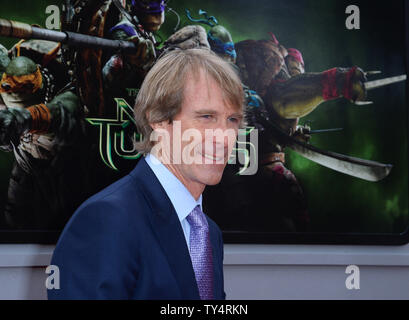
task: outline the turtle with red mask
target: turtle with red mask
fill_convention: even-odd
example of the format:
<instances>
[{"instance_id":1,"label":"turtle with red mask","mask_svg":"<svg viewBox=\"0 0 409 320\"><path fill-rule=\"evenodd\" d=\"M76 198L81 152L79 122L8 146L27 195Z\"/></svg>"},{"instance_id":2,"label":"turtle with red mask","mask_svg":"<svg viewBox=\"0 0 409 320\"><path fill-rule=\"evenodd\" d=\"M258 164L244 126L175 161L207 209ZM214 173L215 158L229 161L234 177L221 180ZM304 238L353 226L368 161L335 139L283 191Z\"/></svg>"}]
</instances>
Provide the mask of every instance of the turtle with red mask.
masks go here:
<instances>
[{"instance_id":1,"label":"turtle with red mask","mask_svg":"<svg viewBox=\"0 0 409 320\"><path fill-rule=\"evenodd\" d=\"M299 74L303 74L305 71L304 61L301 53L298 49L292 48L287 48L287 55L285 58L285 62L290 76L294 76Z\"/></svg>"},{"instance_id":2,"label":"turtle with red mask","mask_svg":"<svg viewBox=\"0 0 409 320\"><path fill-rule=\"evenodd\" d=\"M264 102L268 115L268 121L263 121L264 116L258 119L264 123L264 127L269 127L271 123L288 135L296 137L303 141L308 141L308 128L297 127L299 119L307 115L325 101L344 97L353 102L366 99L366 90L364 84L366 77L364 72L359 67L343 68L335 68L318 73L304 73L304 62L301 52L296 49L287 49L278 42L275 36L271 33L271 40L247 40L239 42L235 45L237 53L237 62L243 82L258 93ZM264 162L268 162L275 157L275 153L283 153L285 146L284 141L271 132L271 139L265 139L270 142L263 147Z\"/></svg>"},{"instance_id":3,"label":"turtle with red mask","mask_svg":"<svg viewBox=\"0 0 409 320\"><path fill-rule=\"evenodd\" d=\"M272 39L266 40L246 40L235 44L237 55L236 65L238 66L243 83L257 92L262 102L258 108L251 108L249 124L259 128L259 169L256 175L246 178L247 182L243 189L247 194L235 195L241 199L247 197L253 201L246 206L257 212L265 212L253 228L257 230L296 231L304 231L308 229L309 219L307 208L307 200L304 195L302 188L294 174L285 167L285 150L287 140L282 135L277 134L279 129L286 137L291 137L305 143L310 139L310 127L298 125L299 118L308 114L324 101L344 97L352 101L364 99L366 94L364 85L365 77L363 71L356 67L344 69L336 68L320 73L305 73L305 65L301 52L293 48L287 49L279 43L274 35L270 34ZM264 211L269 207L275 214L269 214ZM239 204L245 213L246 202Z\"/></svg>"}]
</instances>

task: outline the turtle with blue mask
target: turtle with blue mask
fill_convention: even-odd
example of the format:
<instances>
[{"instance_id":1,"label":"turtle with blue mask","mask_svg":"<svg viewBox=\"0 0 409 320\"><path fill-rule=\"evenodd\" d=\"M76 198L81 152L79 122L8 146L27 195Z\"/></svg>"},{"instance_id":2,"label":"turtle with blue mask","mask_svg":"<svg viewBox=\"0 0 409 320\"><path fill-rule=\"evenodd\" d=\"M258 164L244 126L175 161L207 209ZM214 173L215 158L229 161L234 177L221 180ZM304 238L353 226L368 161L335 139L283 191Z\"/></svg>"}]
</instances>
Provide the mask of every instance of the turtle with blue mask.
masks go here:
<instances>
[{"instance_id":1,"label":"turtle with blue mask","mask_svg":"<svg viewBox=\"0 0 409 320\"><path fill-rule=\"evenodd\" d=\"M237 56L231 34L227 29L218 23L217 19L213 16L208 16L207 12L203 10L199 10L199 15L201 15L205 18L195 19L191 17L190 11L186 8L186 14L189 20L193 22L206 24L211 27L207 34L207 39L209 43L211 50L213 51L224 59L234 64Z\"/></svg>"}]
</instances>

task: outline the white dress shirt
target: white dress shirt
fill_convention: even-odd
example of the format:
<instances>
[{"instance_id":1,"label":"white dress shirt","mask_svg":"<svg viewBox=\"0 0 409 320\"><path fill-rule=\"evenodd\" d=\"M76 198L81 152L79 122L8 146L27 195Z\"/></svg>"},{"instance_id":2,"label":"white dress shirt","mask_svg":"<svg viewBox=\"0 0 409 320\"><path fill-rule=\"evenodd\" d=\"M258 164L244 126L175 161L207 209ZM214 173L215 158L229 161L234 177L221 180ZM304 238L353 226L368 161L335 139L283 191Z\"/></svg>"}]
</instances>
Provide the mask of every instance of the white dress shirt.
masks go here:
<instances>
[{"instance_id":1,"label":"white dress shirt","mask_svg":"<svg viewBox=\"0 0 409 320\"><path fill-rule=\"evenodd\" d=\"M145 158L146 162L152 170L164 189L170 200L177 214L183 230L187 245L190 251L190 225L186 218L195 207L199 205L202 211L202 194L197 201L196 201L192 195L179 179L164 165L154 156L152 154L148 154Z\"/></svg>"}]
</instances>

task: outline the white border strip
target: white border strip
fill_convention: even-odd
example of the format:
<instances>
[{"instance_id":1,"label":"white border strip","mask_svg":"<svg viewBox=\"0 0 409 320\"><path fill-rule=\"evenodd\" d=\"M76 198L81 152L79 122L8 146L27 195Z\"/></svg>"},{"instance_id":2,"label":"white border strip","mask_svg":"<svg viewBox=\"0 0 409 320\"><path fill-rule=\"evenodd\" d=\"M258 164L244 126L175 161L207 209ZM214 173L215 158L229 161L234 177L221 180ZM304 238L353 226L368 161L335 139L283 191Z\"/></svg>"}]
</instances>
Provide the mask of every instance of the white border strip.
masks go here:
<instances>
[{"instance_id":1,"label":"white border strip","mask_svg":"<svg viewBox=\"0 0 409 320\"><path fill-rule=\"evenodd\" d=\"M225 247L224 264L227 265L348 265L353 264L375 266L409 266L409 244L398 246L374 246L340 245L237 245L227 244Z\"/></svg>"},{"instance_id":2,"label":"white border strip","mask_svg":"<svg viewBox=\"0 0 409 320\"><path fill-rule=\"evenodd\" d=\"M226 244L224 247L224 266L237 265L348 265L352 264L374 266L409 266L409 244L401 246L369 246L337 245L256 245ZM49 265L54 248L54 245L20 244L4 244L0 246L0 267L37 267Z\"/></svg>"}]
</instances>

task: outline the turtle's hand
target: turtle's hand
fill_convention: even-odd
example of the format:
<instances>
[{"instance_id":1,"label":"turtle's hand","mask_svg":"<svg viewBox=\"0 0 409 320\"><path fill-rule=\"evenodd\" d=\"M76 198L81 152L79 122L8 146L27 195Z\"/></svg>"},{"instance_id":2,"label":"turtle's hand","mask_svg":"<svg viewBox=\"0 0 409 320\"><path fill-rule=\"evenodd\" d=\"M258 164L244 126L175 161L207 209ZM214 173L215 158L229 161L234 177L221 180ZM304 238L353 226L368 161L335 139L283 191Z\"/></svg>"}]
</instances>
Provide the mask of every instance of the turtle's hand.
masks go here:
<instances>
[{"instance_id":1,"label":"turtle's hand","mask_svg":"<svg viewBox=\"0 0 409 320\"><path fill-rule=\"evenodd\" d=\"M31 122L31 115L29 111L22 109L10 108L6 110L0 110L0 146L9 146L12 141L16 146L19 142L20 136L29 130Z\"/></svg>"},{"instance_id":2,"label":"turtle's hand","mask_svg":"<svg viewBox=\"0 0 409 320\"><path fill-rule=\"evenodd\" d=\"M210 51L210 46L207 39L207 35L205 30L202 26L196 25L188 25L179 30L173 34L166 40L165 44L165 48L168 49L175 47L182 49L189 49L196 48L209 49Z\"/></svg>"},{"instance_id":3,"label":"turtle's hand","mask_svg":"<svg viewBox=\"0 0 409 320\"><path fill-rule=\"evenodd\" d=\"M128 40L135 43L137 47L136 52L132 53L125 56L127 60L131 65L140 69L147 70L153 65L156 58L156 54L155 50L154 45L151 40L138 37L134 37Z\"/></svg>"},{"instance_id":4,"label":"turtle's hand","mask_svg":"<svg viewBox=\"0 0 409 320\"><path fill-rule=\"evenodd\" d=\"M366 95L367 93L364 84L367 80L365 73L361 68L357 67L353 67L342 70L343 82L343 86L341 94L347 99L353 102L358 101L362 101L366 99Z\"/></svg>"},{"instance_id":5,"label":"turtle's hand","mask_svg":"<svg viewBox=\"0 0 409 320\"><path fill-rule=\"evenodd\" d=\"M297 125L296 129L292 135L293 138L299 141L304 143L308 143L311 138L311 127L307 125Z\"/></svg>"}]
</instances>

